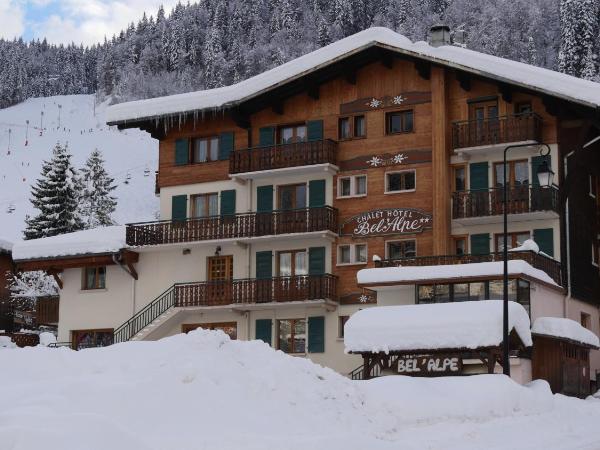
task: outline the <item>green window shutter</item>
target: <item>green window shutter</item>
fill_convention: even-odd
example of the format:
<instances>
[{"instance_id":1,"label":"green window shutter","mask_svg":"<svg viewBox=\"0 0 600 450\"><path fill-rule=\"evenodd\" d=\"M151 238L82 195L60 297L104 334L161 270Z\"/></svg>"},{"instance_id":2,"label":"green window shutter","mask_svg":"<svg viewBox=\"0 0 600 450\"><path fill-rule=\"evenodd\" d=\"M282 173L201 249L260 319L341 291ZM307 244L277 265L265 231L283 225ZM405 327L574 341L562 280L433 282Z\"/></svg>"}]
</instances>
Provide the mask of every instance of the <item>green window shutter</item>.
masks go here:
<instances>
[{"instance_id":1,"label":"green window shutter","mask_svg":"<svg viewBox=\"0 0 600 450\"><path fill-rule=\"evenodd\" d=\"M323 353L325 350L325 316L317 316L315 317L308 317L308 353Z\"/></svg>"},{"instance_id":2,"label":"green window shutter","mask_svg":"<svg viewBox=\"0 0 600 450\"><path fill-rule=\"evenodd\" d=\"M255 337L257 340L261 340L270 345L271 345L272 341L272 319L257 319L255 322L256 327L255 332Z\"/></svg>"},{"instance_id":3,"label":"green window shutter","mask_svg":"<svg viewBox=\"0 0 600 450\"><path fill-rule=\"evenodd\" d=\"M531 162L532 171L531 176L531 182L532 186L537 187L539 186L539 181L537 175L537 171L539 167L543 162L545 160L551 168L551 158L549 154L545 156L536 156L532 157Z\"/></svg>"},{"instance_id":4,"label":"green window shutter","mask_svg":"<svg viewBox=\"0 0 600 450\"><path fill-rule=\"evenodd\" d=\"M309 183L309 207L320 207L325 206L326 201L325 200L326 180L311 180Z\"/></svg>"},{"instance_id":5,"label":"green window shutter","mask_svg":"<svg viewBox=\"0 0 600 450\"><path fill-rule=\"evenodd\" d=\"M273 211L273 187L271 184L266 186L261 186L257 187L257 212L269 212Z\"/></svg>"},{"instance_id":6,"label":"green window shutter","mask_svg":"<svg viewBox=\"0 0 600 450\"><path fill-rule=\"evenodd\" d=\"M316 141L323 140L323 120L315 120L313 121L308 121L306 125L307 125L307 137L308 141Z\"/></svg>"},{"instance_id":7,"label":"green window shutter","mask_svg":"<svg viewBox=\"0 0 600 450\"><path fill-rule=\"evenodd\" d=\"M226 190L221 192L221 216L228 215L234 215L236 211L236 190Z\"/></svg>"},{"instance_id":8,"label":"green window shutter","mask_svg":"<svg viewBox=\"0 0 600 450\"><path fill-rule=\"evenodd\" d=\"M474 255L484 255L490 253L490 237L489 233L484 233L482 234L474 234L470 236L471 245L471 249L470 253Z\"/></svg>"},{"instance_id":9,"label":"green window shutter","mask_svg":"<svg viewBox=\"0 0 600 450\"><path fill-rule=\"evenodd\" d=\"M261 251L256 253L256 279L268 279L272 278L272 251Z\"/></svg>"},{"instance_id":10,"label":"green window shutter","mask_svg":"<svg viewBox=\"0 0 600 450\"><path fill-rule=\"evenodd\" d=\"M538 244L540 251L548 255L553 257L554 255L553 228L547 228L545 229L534 229L533 234L534 241Z\"/></svg>"},{"instance_id":11,"label":"green window shutter","mask_svg":"<svg viewBox=\"0 0 600 450\"><path fill-rule=\"evenodd\" d=\"M185 165L189 163L189 143L188 139L177 139L175 143L175 165Z\"/></svg>"},{"instance_id":12,"label":"green window shutter","mask_svg":"<svg viewBox=\"0 0 600 450\"><path fill-rule=\"evenodd\" d=\"M172 220L185 220L187 217L187 195L177 195L172 197Z\"/></svg>"},{"instance_id":13,"label":"green window shutter","mask_svg":"<svg viewBox=\"0 0 600 450\"><path fill-rule=\"evenodd\" d=\"M264 147L269 146L273 146L275 143L275 127L264 127L259 129L259 146Z\"/></svg>"},{"instance_id":14,"label":"green window shutter","mask_svg":"<svg viewBox=\"0 0 600 450\"><path fill-rule=\"evenodd\" d=\"M224 132L220 134L219 143L219 160L228 160L231 152L234 150L234 132Z\"/></svg>"},{"instance_id":15,"label":"green window shutter","mask_svg":"<svg viewBox=\"0 0 600 450\"><path fill-rule=\"evenodd\" d=\"M489 186L488 171L488 162L482 162L480 163L474 163L469 165L470 173L470 190L488 190Z\"/></svg>"},{"instance_id":16,"label":"green window shutter","mask_svg":"<svg viewBox=\"0 0 600 450\"><path fill-rule=\"evenodd\" d=\"M310 247L309 250L309 275L321 275L325 273L325 247Z\"/></svg>"}]
</instances>

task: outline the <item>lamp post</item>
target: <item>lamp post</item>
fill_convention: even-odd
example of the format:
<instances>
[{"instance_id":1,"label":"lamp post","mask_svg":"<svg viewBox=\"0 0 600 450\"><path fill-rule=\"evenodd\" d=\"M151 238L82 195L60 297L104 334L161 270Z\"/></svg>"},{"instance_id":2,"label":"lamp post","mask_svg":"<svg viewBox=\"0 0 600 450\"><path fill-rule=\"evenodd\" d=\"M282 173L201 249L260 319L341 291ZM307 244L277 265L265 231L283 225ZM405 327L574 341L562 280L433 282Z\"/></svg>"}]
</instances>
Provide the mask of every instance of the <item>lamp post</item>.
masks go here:
<instances>
[{"instance_id":1,"label":"lamp post","mask_svg":"<svg viewBox=\"0 0 600 450\"><path fill-rule=\"evenodd\" d=\"M508 211L507 154L510 149L526 147L530 147L532 144L519 144L507 146L504 150L503 165L503 357L502 359L503 373L510 377L509 340L509 327L508 286ZM540 187L547 188L551 187L553 182L554 173L545 159L537 169L537 173L531 175L538 177ZM550 155L551 150L548 144L539 143L540 148L539 152L540 156L546 156Z\"/></svg>"}]
</instances>

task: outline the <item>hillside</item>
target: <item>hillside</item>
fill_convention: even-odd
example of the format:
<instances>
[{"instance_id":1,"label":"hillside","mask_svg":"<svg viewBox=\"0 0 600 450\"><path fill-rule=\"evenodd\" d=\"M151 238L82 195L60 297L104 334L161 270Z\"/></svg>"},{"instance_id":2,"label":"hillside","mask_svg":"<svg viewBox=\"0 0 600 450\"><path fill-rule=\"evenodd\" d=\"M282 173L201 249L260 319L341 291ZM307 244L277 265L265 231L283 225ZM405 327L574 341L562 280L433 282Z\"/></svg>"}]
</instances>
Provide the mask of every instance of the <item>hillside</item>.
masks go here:
<instances>
[{"instance_id":1,"label":"hillside","mask_svg":"<svg viewBox=\"0 0 600 450\"><path fill-rule=\"evenodd\" d=\"M39 175L42 161L50 158L52 149L57 142L67 143L73 156L73 163L80 168L92 150L99 149L106 159L106 167L118 186L114 194L119 200L114 219L121 223L154 219L158 206L158 200L154 194L154 172L157 166L158 142L145 133L137 130L118 131L115 127L108 127L105 123L106 104L94 105L94 95L72 95L30 99L25 102L0 111L0 236L13 240L21 239L25 216L36 214L29 200L31 187ZM39 128L42 111L43 115L43 131Z\"/></svg>"}]
</instances>

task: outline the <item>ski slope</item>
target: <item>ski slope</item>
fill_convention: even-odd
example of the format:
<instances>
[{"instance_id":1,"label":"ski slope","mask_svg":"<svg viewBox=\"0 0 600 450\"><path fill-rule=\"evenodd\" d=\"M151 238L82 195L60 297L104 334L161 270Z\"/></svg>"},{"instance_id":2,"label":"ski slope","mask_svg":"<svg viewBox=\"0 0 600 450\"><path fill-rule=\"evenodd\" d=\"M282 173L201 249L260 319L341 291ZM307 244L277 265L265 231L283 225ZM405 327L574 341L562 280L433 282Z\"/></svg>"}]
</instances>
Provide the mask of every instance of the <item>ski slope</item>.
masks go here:
<instances>
[{"instance_id":1,"label":"ski slope","mask_svg":"<svg viewBox=\"0 0 600 450\"><path fill-rule=\"evenodd\" d=\"M106 162L106 168L118 186L114 193L118 200L118 204L114 219L119 223L154 219L158 210L158 200L154 194L154 173L157 167L158 155L158 142L144 132L137 130L120 131L113 127L107 127L105 119L107 104L95 104L94 95L70 95L30 99L23 103L0 111L0 237L14 241L22 239L25 216L37 214L29 201L31 186L39 176L43 159L50 159L52 150L56 143L67 143L73 156L72 162L79 169L95 147L102 152Z\"/></svg>"}]
</instances>

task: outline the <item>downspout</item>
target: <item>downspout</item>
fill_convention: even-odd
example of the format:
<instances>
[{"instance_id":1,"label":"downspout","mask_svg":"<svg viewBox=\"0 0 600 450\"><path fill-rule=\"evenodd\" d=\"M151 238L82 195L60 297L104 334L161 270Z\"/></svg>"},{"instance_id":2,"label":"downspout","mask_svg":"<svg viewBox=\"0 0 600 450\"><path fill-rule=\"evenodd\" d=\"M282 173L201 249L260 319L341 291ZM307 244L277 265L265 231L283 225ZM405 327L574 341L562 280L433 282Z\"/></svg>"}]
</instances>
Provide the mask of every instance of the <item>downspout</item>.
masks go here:
<instances>
[{"instance_id":1,"label":"downspout","mask_svg":"<svg viewBox=\"0 0 600 450\"><path fill-rule=\"evenodd\" d=\"M564 317L568 319L568 303L571 298L571 281L570 246L570 237L569 214L569 201L568 196L565 201L565 226L566 246L567 286L567 294L564 301ZM568 170L568 158L575 153L575 151L571 151L564 157L563 164L565 174L564 178L566 181Z\"/></svg>"}]
</instances>

